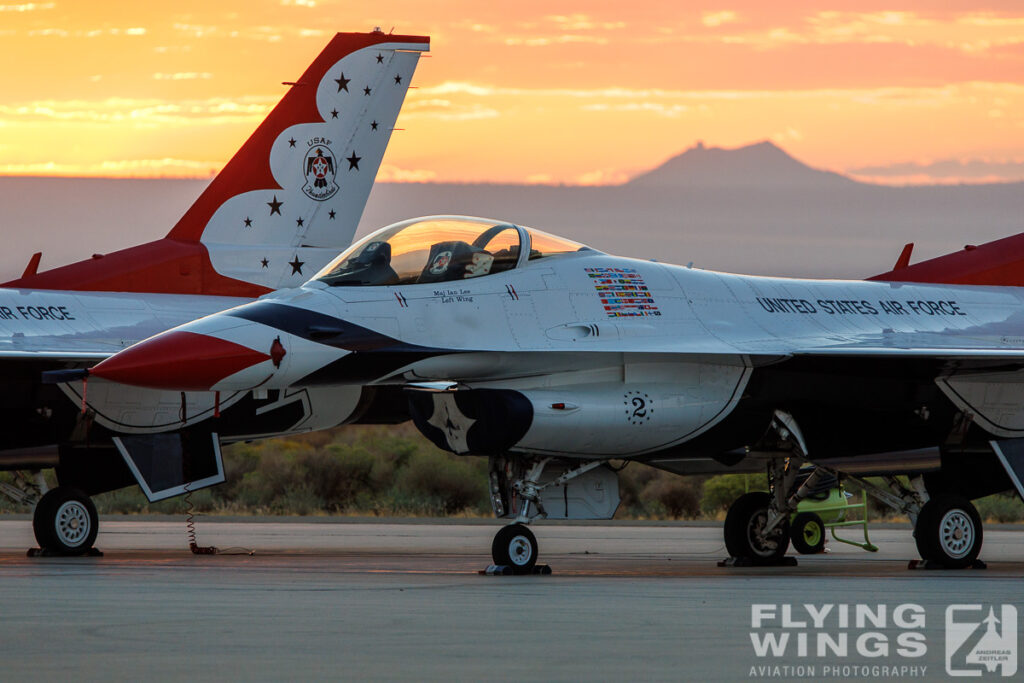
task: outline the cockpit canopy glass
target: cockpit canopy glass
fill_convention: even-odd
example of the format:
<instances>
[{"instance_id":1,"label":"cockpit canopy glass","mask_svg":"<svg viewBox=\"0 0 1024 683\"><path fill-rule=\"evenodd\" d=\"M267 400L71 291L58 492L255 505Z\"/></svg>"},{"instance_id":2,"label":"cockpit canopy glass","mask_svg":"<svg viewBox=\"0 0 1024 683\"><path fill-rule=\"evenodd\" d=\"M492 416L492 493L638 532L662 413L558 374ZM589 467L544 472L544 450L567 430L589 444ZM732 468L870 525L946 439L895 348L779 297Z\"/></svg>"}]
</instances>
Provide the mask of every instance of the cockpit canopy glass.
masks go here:
<instances>
[{"instance_id":1,"label":"cockpit canopy glass","mask_svg":"<svg viewBox=\"0 0 1024 683\"><path fill-rule=\"evenodd\" d=\"M528 228L521 229L509 223L457 216L450 217L445 216L410 220L384 228L356 243L313 277L331 286L373 286L444 282L478 277L514 269L520 259L521 234L527 233L532 242L529 260L588 249L583 245Z\"/></svg>"},{"instance_id":2,"label":"cockpit canopy glass","mask_svg":"<svg viewBox=\"0 0 1024 683\"><path fill-rule=\"evenodd\" d=\"M527 228L531 241L529 260L533 260L555 255L580 251L590 248L579 243L531 228Z\"/></svg>"},{"instance_id":3,"label":"cockpit canopy glass","mask_svg":"<svg viewBox=\"0 0 1024 683\"><path fill-rule=\"evenodd\" d=\"M316 278L331 286L358 285L400 285L418 283L432 283L472 278L515 268L519 258L520 246L519 230L511 224L455 217L425 219L397 224L381 230L360 241L328 265Z\"/></svg>"}]
</instances>

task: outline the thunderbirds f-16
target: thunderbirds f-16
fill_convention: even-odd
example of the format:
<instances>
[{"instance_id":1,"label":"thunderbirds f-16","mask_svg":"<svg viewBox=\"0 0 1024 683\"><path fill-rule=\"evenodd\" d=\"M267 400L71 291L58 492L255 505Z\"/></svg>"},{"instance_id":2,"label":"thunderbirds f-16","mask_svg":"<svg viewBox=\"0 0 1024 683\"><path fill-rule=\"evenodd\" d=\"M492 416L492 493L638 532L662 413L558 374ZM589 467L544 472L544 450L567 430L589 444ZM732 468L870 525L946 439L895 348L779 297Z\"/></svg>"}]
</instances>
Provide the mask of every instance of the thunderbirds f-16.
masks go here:
<instances>
[{"instance_id":1,"label":"thunderbirds f-16","mask_svg":"<svg viewBox=\"0 0 1024 683\"><path fill-rule=\"evenodd\" d=\"M213 394L150 390L102 382L43 384L41 372L87 367L152 334L283 288L298 286L350 244L421 53L429 49L429 38L373 32L337 34L287 93L164 239L39 273L39 254L33 257L21 278L4 284L0 292L0 377L3 385L0 469L16 471L14 484L0 483L0 493L35 507L33 530L44 551L76 555L91 550L98 528L98 516L89 496L138 483L152 501L224 481L220 443L327 427L365 417L387 421L390 401L378 399L372 386L302 387ZM59 485L48 491L39 471L54 467Z\"/></svg>"},{"instance_id":2,"label":"thunderbirds f-16","mask_svg":"<svg viewBox=\"0 0 1024 683\"><path fill-rule=\"evenodd\" d=\"M528 573L538 561L538 544L527 524L538 518L610 518L619 502L616 466L624 460L681 474L767 470L770 491L744 494L731 506L725 524L726 547L732 556L762 563L780 559L790 545L790 521L800 501L842 476L910 517L922 558L950 568L973 564L982 546L982 523L970 499L1021 486L1024 427L1024 235L910 266L906 248L894 270L866 281L806 280L743 276L618 257L515 223L458 216L432 216L386 226L330 260L306 283L213 313L220 300L208 298L148 325L166 330L117 352L66 332L59 352L23 370L23 383L42 393L38 371L84 408L82 416L59 394L21 419L61 416L57 453L62 490L93 492L140 482L149 494L219 481L219 458L191 457L231 440L352 421L384 422L410 418L430 441L456 454L490 458L490 497L496 516L508 520L491 545L494 563ZM237 208L223 193L204 203L205 217L188 225L214 225L223 259L210 247L212 266L175 261L160 272L171 281L196 270L211 275L236 267L247 288L222 293L248 297L298 280L300 265L312 270L313 252L277 252L293 268L262 280L252 264L263 246L233 247L247 220L307 221L297 245L325 245L324 203L345 192L345 154L358 161L368 115L349 137L277 127L262 140L278 181L237 176L246 202ZM355 66L332 64L298 83L317 83L316 127L330 124L331 107L345 107ZM358 54L411 68L426 39L382 36ZM111 436L126 467L98 466L87 450L74 458L98 423ZM80 550L59 512L36 515L52 548ZM64 325L79 312L54 299L50 322ZM44 306L43 294L11 293L19 306ZM293 201L307 213L283 215ZM80 493L56 499L82 505ZM119 337L139 339L139 325ZM292 140L308 146L293 153Z\"/></svg>"},{"instance_id":3,"label":"thunderbirds f-16","mask_svg":"<svg viewBox=\"0 0 1024 683\"><path fill-rule=\"evenodd\" d=\"M869 281L806 280L735 275L614 256L516 223L457 216L433 216L393 224L357 242L304 284L172 329L120 352L81 374L101 382L212 396L313 388L370 387L403 392L408 413L424 436L452 453L490 457L490 493L495 514L511 521L493 539L493 562L528 572L538 560L538 542L526 524L537 518L609 518L620 500L614 462L631 461L681 474L768 469L770 492L751 492L734 501L725 520L725 544L733 557L762 562L780 559L790 544L789 522L800 500L840 477L856 482L912 519L922 558L947 567L965 567L978 558L983 526L971 499L1020 486L1024 426L1024 290L1015 286L1024 253L1024 235L910 266L907 248L894 270Z\"/></svg>"}]
</instances>

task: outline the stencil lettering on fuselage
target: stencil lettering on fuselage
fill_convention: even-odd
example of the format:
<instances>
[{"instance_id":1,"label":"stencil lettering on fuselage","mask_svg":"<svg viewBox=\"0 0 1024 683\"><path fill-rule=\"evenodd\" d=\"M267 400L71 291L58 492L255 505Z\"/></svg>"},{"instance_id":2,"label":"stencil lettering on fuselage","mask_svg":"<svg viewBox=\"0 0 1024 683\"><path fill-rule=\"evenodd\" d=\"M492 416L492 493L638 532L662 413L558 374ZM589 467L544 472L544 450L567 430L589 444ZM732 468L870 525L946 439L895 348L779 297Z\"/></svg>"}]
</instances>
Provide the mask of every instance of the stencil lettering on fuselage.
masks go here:
<instances>
[{"instance_id":1,"label":"stencil lettering on fuselage","mask_svg":"<svg viewBox=\"0 0 1024 683\"><path fill-rule=\"evenodd\" d=\"M641 275L631 268L611 268L589 267L585 269L600 298L601 302L608 317L633 317L660 316L661 314L649 289Z\"/></svg>"}]
</instances>

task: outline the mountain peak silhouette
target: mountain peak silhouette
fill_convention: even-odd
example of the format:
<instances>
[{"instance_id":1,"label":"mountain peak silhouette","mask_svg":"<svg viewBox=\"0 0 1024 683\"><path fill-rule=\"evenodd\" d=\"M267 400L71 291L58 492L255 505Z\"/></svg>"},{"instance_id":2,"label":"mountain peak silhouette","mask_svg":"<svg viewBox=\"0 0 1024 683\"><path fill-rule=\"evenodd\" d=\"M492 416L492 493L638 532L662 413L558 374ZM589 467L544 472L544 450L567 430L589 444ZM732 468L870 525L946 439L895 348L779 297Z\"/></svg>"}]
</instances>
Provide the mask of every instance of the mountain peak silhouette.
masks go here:
<instances>
[{"instance_id":1,"label":"mountain peak silhouette","mask_svg":"<svg viewBox=\"0 0 1024 683\"><path fill-rule=\"evenodd\" d=\"M833 172L815 169L797 160L771 141L767 140L736 148L705 147L701 142L652 169L633 178L626 184L639 187L717 187L804 188L817 189L855 185L855 181Z\"/></svg>"}]
</instances>

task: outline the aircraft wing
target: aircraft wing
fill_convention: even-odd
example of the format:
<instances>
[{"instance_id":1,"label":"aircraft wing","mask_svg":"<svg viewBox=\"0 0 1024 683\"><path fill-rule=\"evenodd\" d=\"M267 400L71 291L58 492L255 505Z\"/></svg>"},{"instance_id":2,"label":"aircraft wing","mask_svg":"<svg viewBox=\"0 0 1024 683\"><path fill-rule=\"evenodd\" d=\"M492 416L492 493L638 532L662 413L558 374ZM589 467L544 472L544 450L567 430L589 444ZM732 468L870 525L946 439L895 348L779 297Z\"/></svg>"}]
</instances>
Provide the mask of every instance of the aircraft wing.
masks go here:
<instances>
[{"instance_id":1,"label":"aircraft wing","mask_svg":"<svg viewBox=\"0 0 1024 683\"><path fill-rule=\"evenodd\" d=\"M55 338L31 339L8 339L0 340L0 361L9 360L57 360L73 362L95 362L109 357L125 347L118 341L98 342L94 340L84 341L72 341Z\"/></svg>"},{"instance_id":2,"label":"aircraft wing","mask_svg":"<svg viewBox=\"0 0 1024 683\"><path fill-rule=\"evenodd\" d=\"M834 335L795 340L793 355L852 355L875 356L930 356L946 358L1024 358L1024 339L1020 335L959 333L955 332L916 331L912 332L874 332L852 335Z\"/></svg>"}]
</instances>

